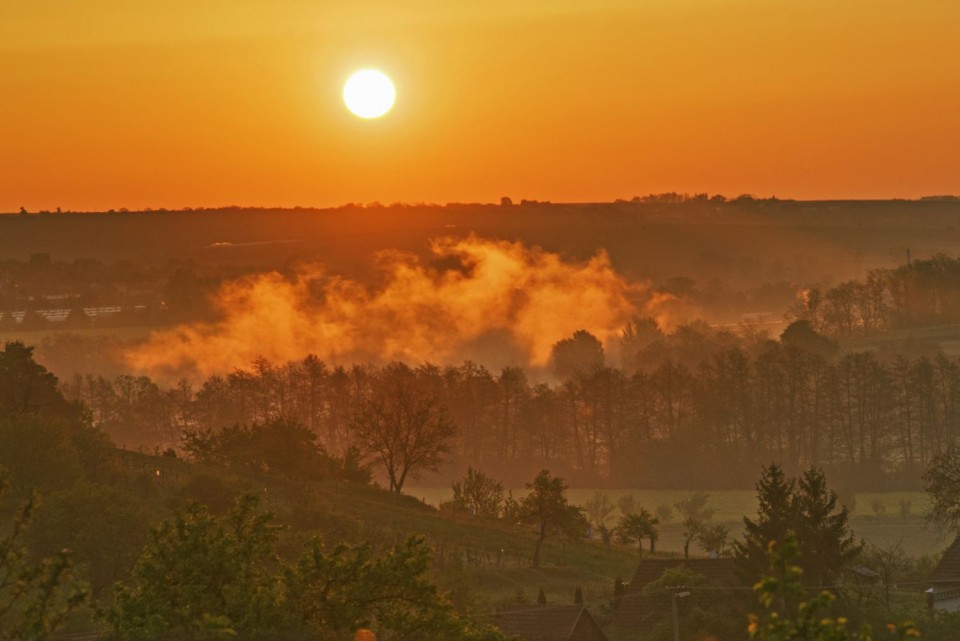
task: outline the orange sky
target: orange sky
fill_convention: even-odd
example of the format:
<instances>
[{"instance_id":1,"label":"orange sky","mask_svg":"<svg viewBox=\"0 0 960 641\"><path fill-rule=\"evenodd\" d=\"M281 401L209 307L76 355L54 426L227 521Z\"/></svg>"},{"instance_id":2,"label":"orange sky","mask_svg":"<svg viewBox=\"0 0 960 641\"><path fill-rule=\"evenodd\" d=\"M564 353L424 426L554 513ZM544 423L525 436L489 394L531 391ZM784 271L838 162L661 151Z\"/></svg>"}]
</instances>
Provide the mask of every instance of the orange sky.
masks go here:
<instances>
[{"instance_id":1,"label":"orange sky","mask_svg":"<svg viewBox=\"0 0 960 641\"><path fill-rule=\"evenodd\" d=\"M87 209L236 205L323 206L351 202L495 201L501 196L558 201L612 200L661 190L806 198L907 197L960 192L960 3L950 0L485 0L481 2L446 0L203 0L1 0L0 5L0 210ZM341 105L340 87L352 69L376 66L395 78L399 100L387 118L362 122Z\"/></svg>"}]
</instances>

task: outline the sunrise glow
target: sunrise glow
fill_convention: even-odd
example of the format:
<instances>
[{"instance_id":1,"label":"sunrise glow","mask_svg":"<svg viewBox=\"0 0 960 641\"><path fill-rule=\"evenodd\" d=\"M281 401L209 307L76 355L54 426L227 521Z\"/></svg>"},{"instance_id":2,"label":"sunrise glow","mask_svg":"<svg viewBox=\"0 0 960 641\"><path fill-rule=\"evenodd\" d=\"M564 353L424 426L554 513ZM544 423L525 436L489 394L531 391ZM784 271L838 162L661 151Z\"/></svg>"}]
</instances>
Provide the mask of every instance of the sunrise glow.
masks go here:
<instances>
[{"instance_id":1,"label":"sunrise glow","mask_svg":"<svg viewBox=\"0 0 960 641\"><path fill-rule=\"evenodd\" d=\"M601 201L667 191L807 198L910 198L957 191L960 99L960 39L954 37L960 2L719 2L704 0L644 3L579 0L467 3L426 0L413 6L376 0L353 3L256 2L242 13L223 0L200 6L179 0L153 12L133 3L92 0L79 4L34 0L12 3L0 23L0 86L5 97L0 113L0 211L210 206L226 204L272 206L334 206L349 202L497 202L502 195L556 202ZM387 89L363 92L355 110L345 109L344 82L363 68L377 68L391 76L397 92L392 111Z\"/></svg>"},{"instance_id":2,"label":"sunrise glow","mask_svg":"<svg viewBox=\"0 0 960 641\"><path fill-rule=\"evenodd\" d=\"M369 119L378 118L386 114L393 106L396 95L394 84L386 74L373 69L364 69L351 75L343 87L343 100L349 111L360 118Z\"/></svg>"}]
</instances>

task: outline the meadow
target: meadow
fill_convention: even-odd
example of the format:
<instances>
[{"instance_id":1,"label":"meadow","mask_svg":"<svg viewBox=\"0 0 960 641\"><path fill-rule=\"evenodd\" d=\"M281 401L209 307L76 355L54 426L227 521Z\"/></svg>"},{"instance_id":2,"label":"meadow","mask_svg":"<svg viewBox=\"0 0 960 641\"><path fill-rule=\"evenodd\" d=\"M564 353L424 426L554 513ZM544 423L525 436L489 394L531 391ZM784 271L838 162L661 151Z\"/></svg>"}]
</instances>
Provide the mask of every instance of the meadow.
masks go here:
<instances>
[{"instance_id":1,"label":"meadow","mask_svg":"<svg viewBox=\"0 0 960 641\"><path fill-rule=\"evenodd\" d=\"M926 493L914 491L877 493L865 492L854 494L854 508L851 512L851 526L856 536L875 546L886 549L899 544L907 554L914 557L940 553L953 539L927 524L924 516L929 500ZM715 510L712 521L726 525L729 529L731 538L739 537L743 528L743 517L755 518L757 509L756 493L752 490L717 490L707 492L709 496L708 507ZM604 490L576 488L568 490L567 495L570 503L583 507L598 493L606 494L615 505L622 496L632 494L638 506L642 506L655 513L658 507L664 505L673 506L692 492L685 490L639 490L617 489ZM674 509L672 519L661 526L661 535L657 547L658 552L682 554L683 546L679 516ZM407 493L434 507L452 498L452 489L448 487L408 487ZM621 513L617 508L605 519L608 527L614 526ZM516 499L528 493L525 488L511 489L510 494ZM690 553L703 554L698 549Z\"/></svg>"}]
</instances>

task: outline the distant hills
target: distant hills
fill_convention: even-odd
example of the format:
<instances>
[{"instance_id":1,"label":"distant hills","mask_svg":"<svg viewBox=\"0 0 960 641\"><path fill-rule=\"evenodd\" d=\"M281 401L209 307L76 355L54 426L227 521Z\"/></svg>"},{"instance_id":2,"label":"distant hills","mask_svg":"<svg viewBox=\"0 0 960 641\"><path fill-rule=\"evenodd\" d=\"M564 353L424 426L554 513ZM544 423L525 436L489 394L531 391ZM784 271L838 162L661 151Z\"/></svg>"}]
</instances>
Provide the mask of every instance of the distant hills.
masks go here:
<instances>
[{"instance_id":1,"label":"distant hills","mask_svg":"<svg viewBox=\"0 0 960 641\"><path fill-rule=\"evenodd\" d=\"M46 213L0 216L0 256L24 260L37 253L46 253L56 260L91 258L107 261L163 262L173 259L276 268L293 259L322 261L332 271L360 277L371 274L370 255L385 248L423 253L430 238L470 234L519 241L581 260L605 249L625 276L659 281L680 275L702 282L712 279L739 286L758 281L829 281L860 276L864 270L903 262L908 250L916 257L954 251L960 238L960 200L953 197L933 197L915 201L795 201L740 199L725 201L691 198L682 202L621 202L585 204L524 203L515 205L455 204L444 205L347 206L330 209L259 209L245 208L105 213Z\"/></svg>"}]
</instances>

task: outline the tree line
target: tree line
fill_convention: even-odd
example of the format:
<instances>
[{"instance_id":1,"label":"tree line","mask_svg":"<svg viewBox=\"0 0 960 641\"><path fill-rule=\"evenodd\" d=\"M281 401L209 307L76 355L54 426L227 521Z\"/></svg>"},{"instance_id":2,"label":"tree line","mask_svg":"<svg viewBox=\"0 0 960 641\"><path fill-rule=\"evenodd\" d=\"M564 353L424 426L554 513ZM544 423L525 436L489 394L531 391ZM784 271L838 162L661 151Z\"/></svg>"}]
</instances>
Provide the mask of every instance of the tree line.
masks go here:
<instances>
[{"instance_id":1,"label":"tree line","mask_svg":"<svg viewBox=\"0 0 960 641\"><path fill-rule=\"evenodd\" d=\"M895 268L870 270L864 279L847 281L828 289L810 288L803 291L797 305L787 313L791 318L807 320L816 331L838 337L867 336L890 330L947 325L960 323L960 259L943 254L938 254L928 259L909 261Z\"/></svg>"},{"instance_id":2,"label":"tree line","mask_svg":"<svg viewBox=\"0 0 960 641\"><path fill-rule=\"evenodd\" d=\"M923 467L960 435L960 362L941 353L911 357L873 352L844 352L804 321L796 321L776 340L687 325L668 336L642 337L643 327L625 331L623 368L607 367L599 342L585 331L555 345L554 382L532 382L526 371L512 366L495 373L471 361L458 366L392 364L329 366L314 356L278 365L259 359L250 369L212 376L196 386L184 381L165 389L147 377L123 375L113 379L80 375L61 384L65 396L88 407L94 421L121 447L182 450L184 436L282 420L309 429L325 452L341 457L355 447L369 460L381 463L395 490L419 472L449 465L442 480L450 481L472 464L515 486L539 469L551 469L577 483L662 488L749 487L758 461L781 461L791 473L813 466L825 468L838 482L870 486L917 487Z\"/></svg>"}]
</instances>

